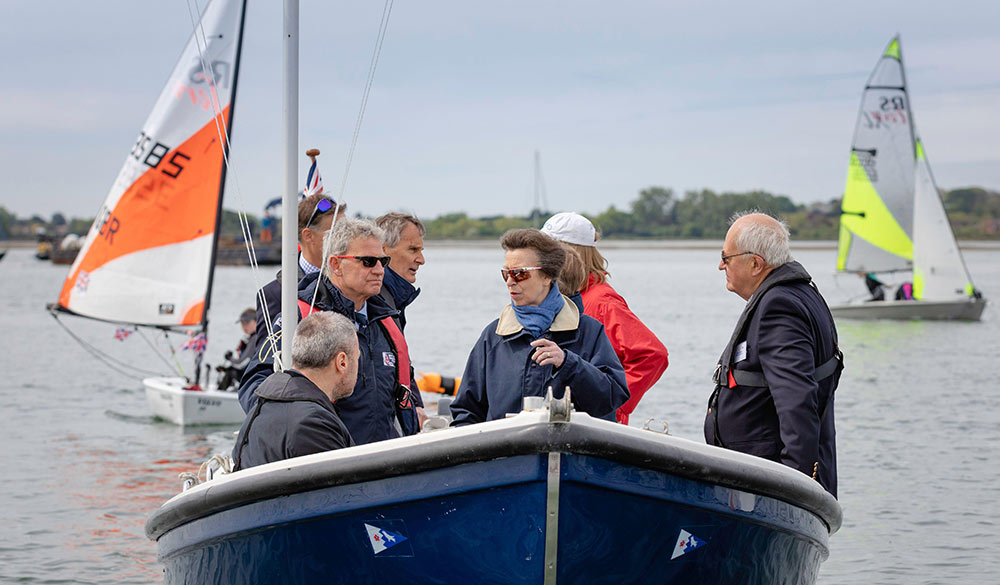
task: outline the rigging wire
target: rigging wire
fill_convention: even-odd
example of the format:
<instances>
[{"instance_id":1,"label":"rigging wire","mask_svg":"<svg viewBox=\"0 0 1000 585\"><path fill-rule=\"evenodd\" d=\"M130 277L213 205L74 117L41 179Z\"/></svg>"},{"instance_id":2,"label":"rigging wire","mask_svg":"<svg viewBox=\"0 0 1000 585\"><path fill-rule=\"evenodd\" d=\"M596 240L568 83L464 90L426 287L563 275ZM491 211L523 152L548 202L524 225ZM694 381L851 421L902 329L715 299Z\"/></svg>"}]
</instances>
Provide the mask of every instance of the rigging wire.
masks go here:
<instances>
[{"instance_id":1,"label":"rigging wire","mask_svg":"<svg viewBox=\"0 0 1000 585\"><path fill-rule=\"evenodd\" d=\"M54 311L50 311L50 313L60 327L86 351L96 359L118 373L131 379L141 380L141 375L162 375L162 373L136 367L128 363L113 357L109 354L99 349L76 334L63 323Z\"/></svg>"},{"instance_id":2,"label":"rigging wire","mask_svg":"<svg viewBox=\"0 0 1000 585\"><path fill-rule=\"evenodd\" d=\"M359 136L368 100L373 82L392 9L393 0L386 0L380 22L375 45L370 62L364 90L346 162L344 173L336 201L336 205L333 222L330 229L332 230L340 211L341 203L344 199L349 172ZM328 269L327 262L323 262L324 265L320 267L320 275L310 303L310 311L314 307L323 276L327 274ZM324 238L322 258L326 259L330 253L330 238Z\"/></svg>"},{"instance_id":3,"label":"rigging wire","mask_svg":"<svg viewBox=\"0 0 1000 585\"><path fill-rule=\"evenodd\" d=\"M214 120L222 148L223 160L227 173L227 177L231 176L238 200L237 213L251 271L251 277L265 315L265 323L269 336L273 334L273 328L266 304L263 300L262 287L259 276L260 272L248 218L244 210L248 207L242 191L237 173L229 158L230 144L225 118L222 114L221 105L215 88L217 87L213 68L208 65L204 52L208 49L207 36L200 18L196 18L195 14L202 14L197 2L189 0L187 4L203 74L210 78L211 101L215 115ZM230 105L235 97L231 96ZM200 30L201 36L197 36Z\"/></svg>"}]
</instances>

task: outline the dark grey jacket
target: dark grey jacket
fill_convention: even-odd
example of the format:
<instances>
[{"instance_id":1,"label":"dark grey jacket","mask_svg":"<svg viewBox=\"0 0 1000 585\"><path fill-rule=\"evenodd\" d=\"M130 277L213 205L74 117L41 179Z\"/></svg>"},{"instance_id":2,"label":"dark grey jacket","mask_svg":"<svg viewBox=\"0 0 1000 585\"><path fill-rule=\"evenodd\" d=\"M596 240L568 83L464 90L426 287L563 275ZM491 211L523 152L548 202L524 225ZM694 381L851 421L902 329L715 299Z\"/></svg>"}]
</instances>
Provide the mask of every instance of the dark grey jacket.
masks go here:
<instances>
[{"instance_id":1,"label":"dark grey jacket","mask_svg":"<svg viewBox=\"0 0 1000 585\"><path fill-rule=\"evenodd\" d=\"M779 267L769 274L749 301L720 360L716 376L716 389L711 398L705 422L705 438L708 443L780 462L816 478L825 489L837 496L837 469L834 415L834 395L842 368L835 324L825 301L811 282L811 277L798 262L790 262ZM737 349L745 341L745 355Z\"/></svg>"},{"instance_id":2,"label":"dark grey jacket","mask_svg":"<svg viewBox=\"0 0 1000 585\"><path fill-rule=\"evenodd\" d=\"M255 408L248 414L238 435L233 454L236 470L295 457L347 447L355 444L348 430L340 419L328 397L307 378L296 370L273 373L255 390L257 397Z\"/></svg>"}]
</instances>

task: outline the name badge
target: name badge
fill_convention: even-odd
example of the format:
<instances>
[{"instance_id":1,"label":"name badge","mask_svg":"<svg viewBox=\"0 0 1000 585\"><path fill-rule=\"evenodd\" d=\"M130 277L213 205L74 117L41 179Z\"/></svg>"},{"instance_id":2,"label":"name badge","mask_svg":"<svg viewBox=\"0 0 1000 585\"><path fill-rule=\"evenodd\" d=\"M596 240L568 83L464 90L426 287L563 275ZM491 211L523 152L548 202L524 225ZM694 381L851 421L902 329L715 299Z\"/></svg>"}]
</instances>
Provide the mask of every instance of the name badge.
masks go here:
<instances>
[{"instance_id":1,"label":"name badge","mask_svg":"<svg viewBox=\"0 0 1000 585\"><path fill-rule=\"evenodd\" d=\"M736 346L734 354L734 363L742 361L747 359L747 341L743 341Z\"/></svg>"}]
</instances>

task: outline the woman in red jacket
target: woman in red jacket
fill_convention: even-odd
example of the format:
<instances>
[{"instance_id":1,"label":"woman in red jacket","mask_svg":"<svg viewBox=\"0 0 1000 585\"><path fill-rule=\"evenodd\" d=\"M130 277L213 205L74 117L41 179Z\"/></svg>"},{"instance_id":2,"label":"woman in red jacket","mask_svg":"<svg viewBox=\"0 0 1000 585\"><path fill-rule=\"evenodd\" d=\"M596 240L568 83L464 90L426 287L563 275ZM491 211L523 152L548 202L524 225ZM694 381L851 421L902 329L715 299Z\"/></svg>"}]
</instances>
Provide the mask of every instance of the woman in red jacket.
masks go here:
<instances>
[{"instance_id":1,"label":"woman in red jacket","mask_svg":"<svg viewBox=\"0 0 1000 585\"><path fill-rule=\"evenodd\" d=\"M668 352L664 345L640 320L629 308L626 302L607 282L607 261L598 251L596 245L597 235L593 224L582 215L572 212L565 212L554 215L543 226L541 231L569 245L578 252L587 268L588 278L581 292L585 313L602 323L614 349L625 370L630 399L615 412L618 422L628 425L629 417L642 397L659 379L668 366Z\"/></svg>"}]
</instances>

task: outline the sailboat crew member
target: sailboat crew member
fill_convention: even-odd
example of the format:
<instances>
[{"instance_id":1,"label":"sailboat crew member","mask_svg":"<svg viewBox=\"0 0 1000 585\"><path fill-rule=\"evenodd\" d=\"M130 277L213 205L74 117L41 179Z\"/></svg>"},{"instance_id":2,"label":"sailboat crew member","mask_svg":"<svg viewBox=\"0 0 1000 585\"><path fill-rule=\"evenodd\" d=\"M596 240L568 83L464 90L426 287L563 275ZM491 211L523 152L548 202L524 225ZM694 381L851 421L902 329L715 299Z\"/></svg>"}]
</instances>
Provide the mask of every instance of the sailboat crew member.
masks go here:
<instances>
[{"instance_id":1,"label":"sailboat crew member","mask_svg":"<svg viewBox=\"0 0 1000 585\"><path fill-rule=\"evenodd\" d=\"M830 494L837 496L837 469L834 415L834 396L844 364L837 343L837 332L830 310L802 265L792 259L789 249L789 233L786 224L759 212L736 215L724 241L719 270L725 271L727 288L748 302L715 371L716 388L710 399L704 430L707 443L783 463L816 479Z\"/></svg>"},{"instance_id":2,"label":"sailboat crew member","mask_svg":"<svg viewBox=\"0 0 1000 585\"><path fill-rule=\"evenodd\" d=\"M323 238L330 228L334 219L334 210L338 209L335 201L326 194L313 194L302 199L298 205L298 239L300 250L298 261L298 281L306 275L318 272L322 263ZM266 323L268 315L273 323L281 309L281 275L280 270L273 280L260 289L256 296L256 315L257 325L252 347L258 352L263 350L265 341L269 338ZM336 213L338 218L344 217L346 205L342 204ZM279 329L281 325L276 325L273 330ZM266 305L267 313L262 309Z\"/></svg>"},{"instance_id":3,"label":"sailboat crew member","mask_svg":"<svg viewBox=\"0 0 1000 585\"><path fill-rule=\"evenodd\" d=\"M293 343L292 358L293 370L272 373L256 390L257 405L245 420L237 438L233 453L234 471L272 462L355 445L348 430L335 411L333 403L351 395L356 384L359 359L359 347L352 322L337 313L321 312L306 317L297 327Z\"/></svg>"},{"instance_id":4,"label":"sailboat crew member","mask_svg":"<svg viewBox=\"0 0 1000 585\"><path fill-rule=\"evenodd\" d=\"M383 277L383 284L379 296L390 308L398 311L399 315L395 319L401 331L405 330L406 321L405 310L419 295L420 290L414 286L417 272L425 263L423 237L427 233L423 223L413 215L396 212L390 212L375 219L376 225L385 231L384 249L390 260ZM424 413L422 399L419 392L413 392L417 405L417 412L420 427L427 418Z\"/></svg>"},{"instance_id":5,"label":"sailboat crew member","mask_svg":"<svg viewBox=\"0 0 1000 585\"><path fill-rule=\"evenodd\" d=\"M401 332L392 319L398 312L389 308L378 296L382 286L384 268L390 260L383 252L384 232L369 220L339 219L327 235L325 273L316 272L307 275L298 283L299 314L306 315L315 296L314 311L332 311L342 314L355 324L360 350L359 375L352 395L337 402L334 407L358 445L417 433L418 429L408 349ZM245 411L252 412L256 402L255 388L273 372L273 354L265 347L251 362L239 391L239 400Z\"/></svg>"},{"instance_id":6,"label":"sailboat crew member","mask_svg":"<svg viewBox=\"0 0 1000 585\"><path fill-rule=\"evenodd\" d=\"M626 372L630 399L616 411L617 422L628 425L629 417L642 397L660 378L668 366L668 352L664 345L648 327L631 311L623 297L614 290L608 282L607 262L596 247L597 235L596 229L588 219L576 212L563 212L550 217L541 228L542 232L568 245L578 252L583 260L589 275L581 290L581 295L585 313L602 323L614 349Z\"/></svg>"}]
</instances>

